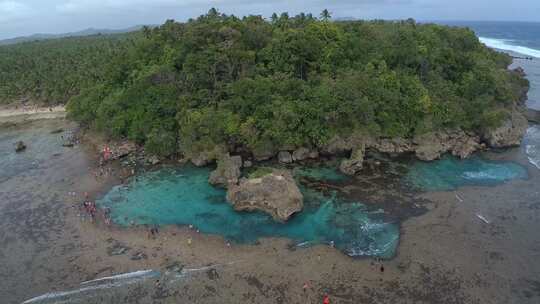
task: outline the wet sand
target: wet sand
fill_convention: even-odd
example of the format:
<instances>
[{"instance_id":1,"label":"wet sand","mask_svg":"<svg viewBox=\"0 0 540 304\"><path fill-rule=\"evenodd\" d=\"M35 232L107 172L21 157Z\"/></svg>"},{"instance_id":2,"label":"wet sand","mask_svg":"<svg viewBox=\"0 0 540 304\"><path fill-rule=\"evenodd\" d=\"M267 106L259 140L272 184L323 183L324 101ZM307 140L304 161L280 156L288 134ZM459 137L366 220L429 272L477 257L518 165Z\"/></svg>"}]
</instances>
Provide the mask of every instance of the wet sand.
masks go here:
<instances>
[{"instance_id":1,"label":"wet sand","mask_svg":"<svg viewBox=\"0 0 540 304\"><path fill-rule=\"evenodd\" d=\"M219 237L200 234L185 227L163 227L155 239L150 239L146 227L123 228L107 226L100 221L96 223L81 217L79 209L73 206L83 201L82 192L89 192L92 200L98 197L120 181L113 176L96 179L93 173L96 169L95 146L82 144L71 149L64 148L34 168L0 183L0 298L3 303L18 303L48 292L78 288L80 282L111 275L146 269L162 270L176 262L189 268L218 265L214 268L196 273L185 279L156 287L153 280L101 293L97 297L85 298L79 303L321 303L323 293L328 292L333 303L538 303L540 299L540 244L537 233L540 229L540 171L528 163L519 148L500 153L492 153L492 157L517 161L528 167L530 179L511 182L497 187L463 187L456 191L418 194L412 195L392 186L365 192L350 190L357 195L364 195L374 204L390 206L389 200L403 198L424 211L409 217L401 224L401 236L397 257L384 262L384 272L380 272L380 263L372 259L353 259L326 245L300 249L291 248L288 239L265 239L256 245L234 245L230 247ZM62 119L34 121L16 128L16 132L25 132L26 128L38 128L46 133L59 128L67 130L76 126ZM474 215L480 214L490 221L488 225ZM305 282L309 282L307 292L302 289ZM359 185L367 178L359 176ZM71 191L76 191L77 197L69 195Z\"/></svg>"}]
</instances>

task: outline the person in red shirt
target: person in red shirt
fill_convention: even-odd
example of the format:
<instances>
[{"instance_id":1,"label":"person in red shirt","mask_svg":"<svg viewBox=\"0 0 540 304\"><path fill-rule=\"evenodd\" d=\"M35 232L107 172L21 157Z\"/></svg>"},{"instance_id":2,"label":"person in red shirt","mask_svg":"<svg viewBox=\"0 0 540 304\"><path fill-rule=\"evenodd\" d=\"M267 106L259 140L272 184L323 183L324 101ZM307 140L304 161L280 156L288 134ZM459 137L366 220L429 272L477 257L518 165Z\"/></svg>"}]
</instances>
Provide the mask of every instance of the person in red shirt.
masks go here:
<instances>
[{"instance_id":1,"label":"person in red shirt","mask_svg":"<svg viewBox=\"0 0 540 304\"><path fill-rule=\"evenodd\" d=\"M330 304L330 300L328 294L325 294L323 298L323 304Z\"/></svg>"},{"instance_id":2,"label":"person in red shirt","mask_svg":"<svg viewBox=\"0 0 540 304\"><path fill-rule=\"evenodd\" d=\"M105 146L103 150L103 157L105 161L109 160L109 159L111 155L111 149L107 146Z\"/></svg>"}]
</instances>

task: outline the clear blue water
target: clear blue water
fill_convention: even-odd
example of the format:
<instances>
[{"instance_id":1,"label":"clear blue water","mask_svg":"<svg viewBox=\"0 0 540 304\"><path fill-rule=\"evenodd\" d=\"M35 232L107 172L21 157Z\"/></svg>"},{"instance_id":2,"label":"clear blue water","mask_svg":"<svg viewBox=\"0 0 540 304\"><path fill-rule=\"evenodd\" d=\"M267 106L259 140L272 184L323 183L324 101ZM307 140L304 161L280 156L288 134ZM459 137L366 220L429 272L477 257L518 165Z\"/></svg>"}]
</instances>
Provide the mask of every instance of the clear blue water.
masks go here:
<instances>
[{"instance_id":1,"label":"clear blue water","mask_svg":"<svg viewBox=\"0 0 540 304\"><path fill-rule=\"evenodd\" d=\"M168 168L146 173L131 181L125 186L116 186L102 199L97 202L101 207L110 207L113 221L122 226L133 224L160 224L193 225L203 233L216 234L240 243L252 243L263 237L283 237L293 240L301 246L333 242L338 249L351 256L369 256L390 257L394 255L399 239L399 225L389 221L382 211L369 211L362 203L342 201L334 195L328 196L314 190L303 188L305 206L304 210L284 224L273 221L271 217L262 213L237 212L226 202L224 190L213 187L208 183L209 169L187 166L180 168Z\"/></svg>"},{"instance_id":2,"label":"clear blue water","mask_svg":"<svg viewBox=\"0 0 540 304\"><path fill-rule=\"evenodd\" d=\"M468 159L462 160L450 156L446 156L440 160L432 162L428 162L416 161L411 165L407 174L403 179L406 184L423 191L444 191L453 190L463 186L489 186L498 185L516 179L528 179L527 169L519 164L512 162L486 160L479 157L473 157Z\"/></svg>"}]
</instances>

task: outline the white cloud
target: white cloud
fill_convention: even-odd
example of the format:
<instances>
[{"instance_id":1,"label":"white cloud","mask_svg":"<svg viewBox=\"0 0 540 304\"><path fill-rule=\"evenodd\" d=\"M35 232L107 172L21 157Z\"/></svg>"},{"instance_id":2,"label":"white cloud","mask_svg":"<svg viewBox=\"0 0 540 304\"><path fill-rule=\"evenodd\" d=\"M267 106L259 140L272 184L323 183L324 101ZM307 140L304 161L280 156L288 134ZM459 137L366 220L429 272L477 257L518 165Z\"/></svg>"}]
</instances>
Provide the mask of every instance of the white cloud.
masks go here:
<instances>
[{"instance_id":1,"label":"white cloud","mask_svg":"<svg viewBox=\"0 0 540 304\"><path fill-rule=\"evenodd\" d=\"M148 8L171 7L178 7L201 4L204 5L208 5L220 3L224 3L224 0L150 0L84 0L68 0L55 6L57 10L64 13L75 13L93 11L113 9L143 10Z\"/></svg>"},{"instance_id":2,"label":"white cloud","mask_svg":"<svg viewBox=\"0 0 540 304\"><path fill-rule=\"evenodd\" d=\"M5 1L0 1L0 23L10 22L19 19L27 17L32 14L32 9L27 5L23 3L16 1L12 1L9 0Z\"/></svg>"}]
</instances>

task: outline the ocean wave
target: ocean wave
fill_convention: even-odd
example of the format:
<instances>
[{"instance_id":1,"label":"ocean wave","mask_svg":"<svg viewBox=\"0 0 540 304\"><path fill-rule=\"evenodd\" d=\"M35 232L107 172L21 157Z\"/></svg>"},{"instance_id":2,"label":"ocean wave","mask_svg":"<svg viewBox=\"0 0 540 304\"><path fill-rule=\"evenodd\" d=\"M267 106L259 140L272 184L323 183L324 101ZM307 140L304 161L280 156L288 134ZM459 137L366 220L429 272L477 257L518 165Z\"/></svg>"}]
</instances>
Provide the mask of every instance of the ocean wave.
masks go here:
<instances>
[{"instance_id":1,"label":"ocean wave","mask_svg":"<svg viewBox=\"0 0 540 304\"><path fill-rule=\"evenodd\" d=\"M510 51L533 57L540 58L540 50L538 50L523 46L515 45L513 40L499 39L489 38L483 37L479 37L480 41L488 47L503 50Z\"/></svg>"},{"instance_id":2,"label":"ocean wave","mask_svg":"<svg viewBox=\"0 0 540 304\"><path fill-rule=\"evenodd\" d=\"M528 158L529 162L535 166L540 170L540 126L536 125L529 128L526 133L525 138L526 145L525 146L525 152Z\"/></svg>"}]
</instances>

